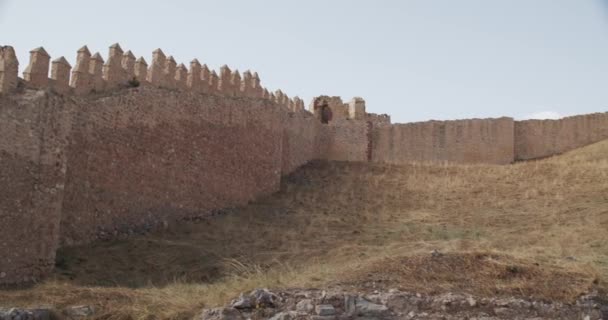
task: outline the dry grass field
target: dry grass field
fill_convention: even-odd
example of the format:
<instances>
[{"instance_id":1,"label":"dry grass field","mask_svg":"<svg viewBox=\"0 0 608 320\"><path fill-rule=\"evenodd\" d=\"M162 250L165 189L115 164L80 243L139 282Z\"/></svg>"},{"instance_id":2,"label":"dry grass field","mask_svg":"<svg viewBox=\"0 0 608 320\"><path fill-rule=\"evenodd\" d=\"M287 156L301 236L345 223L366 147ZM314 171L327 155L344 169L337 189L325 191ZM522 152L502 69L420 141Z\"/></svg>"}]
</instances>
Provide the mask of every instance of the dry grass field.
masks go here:
<instances>
[{"instance_id":1,"label":"dry grass field","mask_svg":"<svg viewBox=\"0 0 608 320\"><path fill-rule=\"evenodd\" d=\"M0 304L15 306L53 305L58 307L87 304L98 306L98 317L108 319L190 318L204 306L222 304L239 293L257 287L308 287L343 286L363 290L377 286L425 292L462 291L480 295L513 295L567 301L592 288L602 289L608 286L608 140L561 156L507 166L419 164L397 166L360 163L318 162L310 164L285 179L281 193L211 218L172 226L166 231L129 239L64 249L59 252L55 275L31 288L0 291ZM435 249L442 257L437 260L429 253Z\"/></svg>"}]
</instances>

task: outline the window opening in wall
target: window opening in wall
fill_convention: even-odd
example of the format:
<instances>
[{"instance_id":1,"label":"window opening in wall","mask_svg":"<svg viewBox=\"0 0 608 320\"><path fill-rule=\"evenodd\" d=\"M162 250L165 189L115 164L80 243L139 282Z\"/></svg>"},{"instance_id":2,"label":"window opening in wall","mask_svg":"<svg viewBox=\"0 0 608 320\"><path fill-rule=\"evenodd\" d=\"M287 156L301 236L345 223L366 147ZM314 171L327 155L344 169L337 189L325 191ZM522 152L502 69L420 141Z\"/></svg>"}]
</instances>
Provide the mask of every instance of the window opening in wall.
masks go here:
<instances>
[{"instance_id":1,"label":"window opening in wall","mask_svg":"<svg viewBox=\"0 0 608 320\"><path fill-rule=\"evenodd\" d=\"M331 122L332 116L332 112L330 107L329 107L326 103L321 106L321 122L325 124L328 124L330 120Z\"/></svg>"}]
</instances>

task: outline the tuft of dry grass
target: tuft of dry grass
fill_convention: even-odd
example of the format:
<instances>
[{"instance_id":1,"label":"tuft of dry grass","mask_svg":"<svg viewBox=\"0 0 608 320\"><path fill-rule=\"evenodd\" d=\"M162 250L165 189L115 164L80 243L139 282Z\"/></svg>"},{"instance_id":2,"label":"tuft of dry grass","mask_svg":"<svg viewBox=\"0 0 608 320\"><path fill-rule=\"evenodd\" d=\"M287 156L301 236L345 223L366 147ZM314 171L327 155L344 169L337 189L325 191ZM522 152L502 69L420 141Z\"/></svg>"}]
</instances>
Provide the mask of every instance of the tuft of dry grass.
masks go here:
<instances>
[{"instance_id":1,"label":"tuft of dry grass","mask_svg":"<svg viewBox=\"0 0 608 320\"><path fill-rule=\"evenodd\" d=\"M385 289L398 288L403 291L408 291L432 294L451 292L467 293L478 296L521 296L554 301L571 302L594 289L596 285L596 279L593 273L579 272L553 266L545 266L530 260L513 258L507 255L475 252L451 252L443 254L392 257L379 260L342 277L339 281L342 285L350 284L357 288L372 289Z\"/></svg>"},{"instance_id":2,"label":"tuft of dry grass","mask_svg":"<svg viewBox=\"0 0 608 320\"><path fill-rule=\"evenodd\" d=\"M561 156L506 166L481 165L414 164L400 166L363 163L313 162L286 178L279 193L223 215L198 222L173 225L168 231L125 240L98 243L59 250L55 274L49 279L31 288L0 292L0 306L21 306L94 304L100 311L98 317L108 319L189 319L203 307L223 304L240 292L257 287L314 287L344 284L365 287L369 280L390 278L389 283L415 290L466 290L479 294L511 294L567 301L593 286L606 287L608 277L608 140ZM505 265L513 265L523 272L496 283L490 280L505 275ZM440 263L429 259L430 250L439 250L449 258Z\"/></svg>"}]
</instances>

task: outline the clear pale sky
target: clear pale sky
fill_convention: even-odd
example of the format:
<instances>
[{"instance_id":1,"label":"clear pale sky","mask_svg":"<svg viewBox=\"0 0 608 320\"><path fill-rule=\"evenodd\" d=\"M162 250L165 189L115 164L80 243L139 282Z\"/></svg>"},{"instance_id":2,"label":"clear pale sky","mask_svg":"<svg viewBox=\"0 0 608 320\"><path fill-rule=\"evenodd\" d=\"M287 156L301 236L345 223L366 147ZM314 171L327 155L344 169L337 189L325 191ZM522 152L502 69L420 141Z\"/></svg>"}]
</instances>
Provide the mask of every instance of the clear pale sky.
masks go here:
<instances>
[{"instance_id":1,"label":"clear pale sky","mask_svg":"<svg viewBox=\"0 0 608 320\"><path fill-rule=\"evenodd\" d=\"M365 97L369 112L390 114L395 122L484 117L509 116L517 118L548 117L608 111L608 1L604 0L329 0L200 1L68 0L0 0L0 45L12 45L17 50L22 69L27 65L29 50L42 45L55 58L64 55L73 65L77 49L86 43L92 51L100 51L105 59L109 45L117 42L150 62L152 50L160 47L167 54L186 64L194 57L216 69L225 64L242 71L251 69L259 72L263 85L272 90L281 89L291 97L298 95L308 103L313 96L322 94L342 96L345 101L354 96Z\"/></svg>"}]
</instances>

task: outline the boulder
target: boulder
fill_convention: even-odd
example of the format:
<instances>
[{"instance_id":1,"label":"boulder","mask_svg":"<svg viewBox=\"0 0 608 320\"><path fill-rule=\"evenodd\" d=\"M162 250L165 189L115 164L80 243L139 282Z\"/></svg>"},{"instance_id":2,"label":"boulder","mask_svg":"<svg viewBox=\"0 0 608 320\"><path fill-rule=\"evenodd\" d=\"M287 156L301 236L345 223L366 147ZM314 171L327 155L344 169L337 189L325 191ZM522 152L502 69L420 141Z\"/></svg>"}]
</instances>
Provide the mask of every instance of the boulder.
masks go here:
<instances>
[{"instance_id":1,"label":"boulder","mask_svg":"<svg viewBox=\"0 0 608 320\"><path fill-rule=\"evenodd\" d=\"M336 310L335 309L332 305L324 304L322 305L317 305L315 309L318 316L332 316L336 314Z\"/></svg>"},{"instance_id":2,"label":"boulder","mask_svg":"<svg viewBox=\"0 0 608 320\"><path fill-rule=\"evenodd\" d=\"M243 320L245 319L241 313L237 309L233 308L215 308L211 309L204 309L201 315L200 320Z\"/></svg>"}]
</instances>

